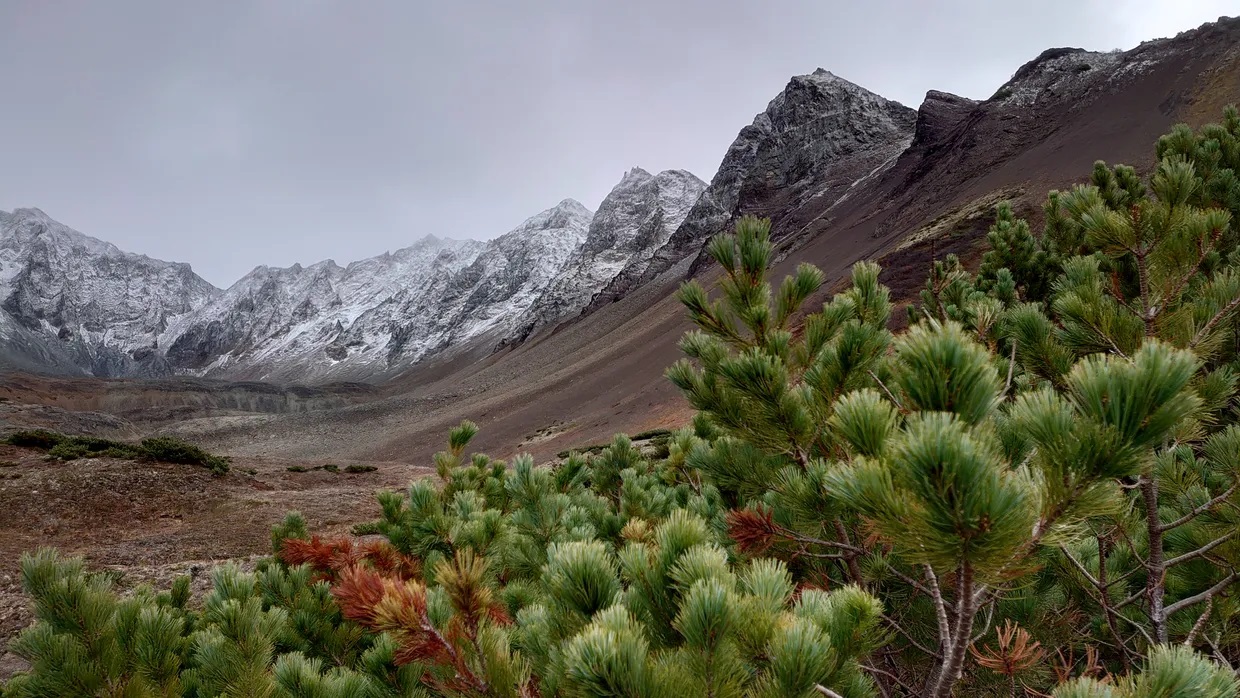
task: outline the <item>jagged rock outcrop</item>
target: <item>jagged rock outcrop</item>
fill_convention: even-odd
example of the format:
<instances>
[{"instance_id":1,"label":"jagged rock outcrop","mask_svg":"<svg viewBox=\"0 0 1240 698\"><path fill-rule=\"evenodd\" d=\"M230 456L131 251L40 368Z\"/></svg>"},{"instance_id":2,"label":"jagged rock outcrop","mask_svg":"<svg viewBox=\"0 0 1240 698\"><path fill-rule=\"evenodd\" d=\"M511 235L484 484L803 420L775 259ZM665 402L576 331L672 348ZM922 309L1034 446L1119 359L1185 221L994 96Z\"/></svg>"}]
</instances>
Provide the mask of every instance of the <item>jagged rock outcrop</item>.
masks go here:
<instances>
[{"instance_id":1,"label":"jagged rock outcrop","mask_svg":"<svg viewBox=\"0 0 1240 698\"><path fill-rule=\"evenodd\" d=\"M18 209L11 213L0 212L0 306L10 322L25 331L7 331L0 356L11 355L13 368L23 367L17 356L44 357L48 370L67 372L66 360L82 371L97 375L146 376L167 375L158 338L168 325L202 307L220 292L184 264L166 262L120 251L117 247L82 234L55 221L38 209ZM41 339L47 346L34 346Z\"/></svg>"},{"instance_id":2,"label":"jagged rock outcrop","mask_svg":"<svg viewBox=\"0 0 1240 698\"><path fill-rule=\"evenodd\" d=\"M724 157L718 172L679 228L648 262L642 259L626 267L591 303L593 308L620 298L634 287L648 281L686 257L696 256L710 237L727 228L736 217L749 213L772 216L776 237L796 233L783 227L779 218L809 199L829 202L840 199L853 186L894 160L911 142L917 112L820 69L811 74L794 77L785 88L751 124L742 129Z\"/></svg>"},{"instance_id":3,"label":"jagged rock outcrop","mask_svg":"<svg viewBox=\"0 0 1240 698\"><path fill-rule=\"evenodd\" d=\"M911 148L927 147L944 140L950 132L966 120L980 102L953 94L930 89L917 112L914 137L911 144Z\"/></svg>"},{"instance_id":4,"label":"jagged rock outcrop","mask_svg":"<svg viewBox=\"0 0 1240 698\"><path fill-rule=\"evenodd\" d=\"M646 264L685 219L707 185L686 170L667 170L654 175L640 168L632 168L603 200L594 216L585 240L565 263L562 269L520 320L517 330L508 341L520 341L535 330L575 316L588 306L593 297L627 267Z\"/></svg>"}]
</instances>

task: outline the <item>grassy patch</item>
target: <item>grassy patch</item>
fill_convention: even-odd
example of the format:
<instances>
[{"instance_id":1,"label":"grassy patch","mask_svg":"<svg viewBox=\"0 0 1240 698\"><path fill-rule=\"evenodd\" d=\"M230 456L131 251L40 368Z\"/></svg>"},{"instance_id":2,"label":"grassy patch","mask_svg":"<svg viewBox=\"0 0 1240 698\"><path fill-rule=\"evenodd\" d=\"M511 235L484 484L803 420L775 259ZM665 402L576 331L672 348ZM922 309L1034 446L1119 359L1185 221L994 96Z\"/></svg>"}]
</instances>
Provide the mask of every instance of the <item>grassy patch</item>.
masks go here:
<instances>
[{"instance_id":1,"label":"grassy patch","mask_svg":"<svg viewBox=\"0 0 1240 698\"><path fill-rule=\"evenodd\" d=\"M214 475L223 475L230 470L229 460L225 457L214 455L192 444L170 437L155 437L146 439L137 444L87 436L69 436L46 430L24 430L11 435L5 440L9 445L46 450L50 458L63 461L69 461L87 457L108 457L122 459L150 461L201 466L210 469Z\"/></svg>"}]
</instances>

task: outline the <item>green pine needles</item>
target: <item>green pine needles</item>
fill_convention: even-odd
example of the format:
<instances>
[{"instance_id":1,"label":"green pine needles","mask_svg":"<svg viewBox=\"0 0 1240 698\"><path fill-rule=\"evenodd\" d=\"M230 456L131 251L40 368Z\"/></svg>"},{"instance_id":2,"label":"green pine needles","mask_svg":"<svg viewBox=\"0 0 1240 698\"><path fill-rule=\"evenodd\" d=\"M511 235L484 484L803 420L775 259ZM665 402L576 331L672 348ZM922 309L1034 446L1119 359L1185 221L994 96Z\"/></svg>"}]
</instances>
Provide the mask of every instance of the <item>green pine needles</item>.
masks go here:
<instances>
[{"instance_id":1,"label":"green pine needles","mask_svg":"<svg viewBox=\"0 0 1240 698\"><path fill-rule=\"evenodd\" d=\"M202 602L191 600L187 579L162 594L145 588L122 595L77 561L43 550L23 557L23 582L37 617L11 647L30 667L3 687L3 697L64 696L489 696L742 697L1053 696L1057 698L1236 698L1240 657L1240 504L1237 500L1240 448L1240 118L1233 107L1218 125L1176 128L1157 143L1158 166L1145 178L1129 167L1097 164L1087 185L1049 195L1040 232L1001 204L977 270L952 257L935 262L903 333L888 329L896 308L873 262L857 264L847 289L822 300L823 273L804 264L776 285L769 279L776 256L768 222L747 216L706 247L718 267L717 283L686 282L679 292L693 325L668 376L698 412L691 425L662 436L656 457L623 437L541 468L525 455L505 463L468 450L479 428L464 422L435 459L438 477L378 495L382 515L349 538L320 539L294 513L272 532L273 555L252 572L222 566Z\"/></svg>"}]
</instances>

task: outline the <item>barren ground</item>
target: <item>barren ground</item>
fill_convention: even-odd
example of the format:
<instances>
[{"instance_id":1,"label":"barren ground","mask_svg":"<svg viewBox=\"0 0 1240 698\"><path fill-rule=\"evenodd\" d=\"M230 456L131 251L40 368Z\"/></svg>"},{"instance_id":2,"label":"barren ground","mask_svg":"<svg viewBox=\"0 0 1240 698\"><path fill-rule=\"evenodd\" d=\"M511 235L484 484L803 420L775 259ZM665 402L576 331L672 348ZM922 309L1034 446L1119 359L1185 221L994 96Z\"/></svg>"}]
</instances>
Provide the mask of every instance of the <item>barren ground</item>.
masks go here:
<instances>
[{"instance_id":1,"label":"barren ground","mask_svg":"<svg viewBox=\"0 0 1240 698\"><path fill-rule=\"evenodd\" d=\"M92 569L115 571L122 589L148 582L165 589L177 575L190 574L199 593L209 585L209 569L225 560L236 560L245 565L270 552L269 531L289 510L300 510L314 532L346 533L353 524L379 517L373 493L382 488L405 488L411 481L432 473L427 468L398 463L368 462L379 470L369 473L289 472L292 465L313 467L327 463L254 458L234 459L232 473L217 478L201 467L160 463L143 463L103 458L60 462L47 460L43 452L0 445L0 648L31 621L29 605L20 588L20 555L46 545L69 555L83 555ZM22 661L13 655L0 653L0 679L22 668ZM334 462L342 468L359 461Z\"/></svg>"}]
</instances>

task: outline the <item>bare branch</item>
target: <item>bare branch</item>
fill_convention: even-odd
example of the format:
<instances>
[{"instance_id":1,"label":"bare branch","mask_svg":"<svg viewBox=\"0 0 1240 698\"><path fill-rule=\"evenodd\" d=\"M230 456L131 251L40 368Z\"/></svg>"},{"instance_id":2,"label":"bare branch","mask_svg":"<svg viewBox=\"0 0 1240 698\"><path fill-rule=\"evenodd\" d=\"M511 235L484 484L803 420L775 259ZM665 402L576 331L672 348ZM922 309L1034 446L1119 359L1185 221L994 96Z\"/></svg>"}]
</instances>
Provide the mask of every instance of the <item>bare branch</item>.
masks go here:
<instances>
[{"instance_id":1,"label":"bare branch","mask_svg":"<svg viewBox=\"0 0 1240 698\"><path fill-rule=\"evenodd\" d=\"M1159 529L1164 532L1175 528L1188 522L1227 499L1236 491L1236 485L1233 485L1219 495L1200 505L1188 513L1176 520L1170 523L1161 525Z\"/></svg>"},{"instance_id":2,"label":"bare branch","mask_svg":"<svg viewBox=\"0 0 1240 698\"><path fill-rule=\"evenodd\" d=\"M905 682L897 675L891 672L872 666L861 664L860 668L873 674L884 676L891 679L911 695L916 694L916 690L911 686Z\"/></svg>"},{"instance_id":3,"label":"bare branch","mask_svg":"<svg viewBox=\"0 0 1240 698\"><path fill-rule=\"evenodd\" d=\"M1216 547L1236 536L1240 531L1232 531L1191 552L1180 555L1165 562L1165 567L1170 567L1174 565L1189 561L1203 556Z\"/></svg>"},{"instance_id":4,"label":"bare branch","mask_svg":"<svg viewBox=\"0 0 1240 698\"><path fill-rule=\"evenodd\" d=\"M886 621L913 646L929 656L937 658L941 658L941 654L932 649L926 647L915 639L894 619L884 614L882 618Z\"/></svg>"},{"instance_id":5,"label":"bare branch","mask_svg":"<svg viewBox=\"0 0 1240 698\"><path fill-rule=\"evenodd\" d=\"M1061 545L1060 550L1078 571L1095 587L1101 589L1103 584L1087 570L1082 563L1077 560L1065 546Z\"/></svg>"},{"instance_id":6,"label":"bare branch","mask_svg":"<svg viewBox=\"0 0 1240 698\"><path fill-rule=\"evenodd\" d=\"M864 550L856 546L846 543L813 537L802 534L794 530L776 524L772 524L775 532L789 540L808 544L819 545L834 547L854 553L864 553Z\"/></svg>"},{"instance_id":7,"label":"bare branch","mask_svg":"<svg viewBox=\"0 0 1240 698\"><path fill-rule=\"evenodd\" d=\"M1206 607L1190 631L1183 644L1187 647L1192 647L1197 635L1204 627L1211 613L1213 606L1213 596L1206 601Z\"/></svg>"},{"instance_id":8,"label":"bare branch","mask_svg":"<svg viewBox=\"0 0 1240 698\"><path fill-rule=\"evenodd\" d=\"M1005 399L1011 388L1016 360L1017 344L1013 338L1012 343L1012 347L1004 390L1001 397Z\"/></svg>"},{"instance_id":9,"label":"bare branch","mask_svg":"<svg viewBox=\"0 0 1240 698\"><path fill-rule=\"evenodd\" d=\"M952 635L944 601L937 577L930 565L925 565L924 570L931 593L935 608L940 637L940 642L945 652L951 652Z\"/></svg>"},{"instance_id":10,"label":"bare branch","mask_svg":"<svg viewBox=\"0 0 1240 698\"><path fill-rule=\"evenodd\" d=\"M902 404L879 377L875 373L872 369L867 371L869 375L879 386L887 396L896 406L901 412L907 412Z\"/></svg>"},{"instance_id":11,"label":"bare branch","mask_svg":"<svg viewBox=\"0 0 1240 698\"><path fill-rule=\"evenodd\" d=\"M887 564L887 569L902 581L928 596L932 596L930 589L915 579L903 573L890 564Z\"/></svg>"},{"instance_id":12,"label":"bare branch","mask_svg":"<svg viewBox=\"0 0 1240 698\"><path fill-rule=\"evenodd\" d=\"M1176 602L1166 607L1164 612L1168 616L1184 608L1194 605L1203 601L1209 601L1217 594L1236 580L1238 575L1233 571L1213 586L1204 591Z\"/></svg>"},{"instance_id":13,"label":"bare branch","mask_svg":"<svg viewBox=\"0 0 1240 698\"><path fill-rule=\"evenodd\" d=\"M970 639L969 644L972 645L984 637L988 633L992 623L995 611L995 603L989 603L987 607L987 616L982 630Z\"/></svg>"},{"instance_id":14,"label":"bare branch","mask_svg":"<svg viewBox=\"0 0 1240 698\"><path fill-rule=\"evenodd\" d=\"M1146 595L1146 589L1143 588L1117 603L1113 608L1117 610L1122 608L1138 600Z\"/></svg>"},{"instance_id":15,"label":"bare branch","mask_svg":"<svg viewBox=\"0 0 1240 698\"><path fill-rule=\"evenodd\" d=\"M814 688L819 693L830 698L843 698L842 695L830 689L825 687L820 684L816 684Z\"/></svg>"}]
</instances>

